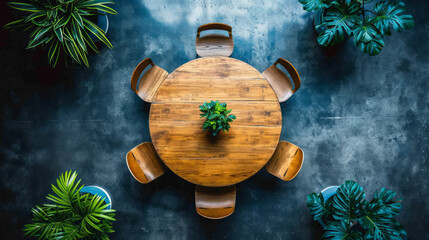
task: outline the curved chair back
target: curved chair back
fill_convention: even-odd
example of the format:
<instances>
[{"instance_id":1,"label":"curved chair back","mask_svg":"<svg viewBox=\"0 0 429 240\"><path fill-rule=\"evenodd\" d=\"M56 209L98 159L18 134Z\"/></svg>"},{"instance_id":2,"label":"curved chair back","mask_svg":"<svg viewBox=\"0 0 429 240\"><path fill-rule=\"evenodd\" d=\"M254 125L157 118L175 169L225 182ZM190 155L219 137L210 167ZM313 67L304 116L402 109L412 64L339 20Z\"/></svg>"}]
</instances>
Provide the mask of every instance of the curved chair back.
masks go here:
<instances>
[{"instance_id":1,"label":"curved chair back","mask_svg":"<svg viewBox=\"0 0 429 240\"><path fill-rule=\"evenodd\" d=\"M146 142L137 146L131 150L127 153L126 158L127 165L131 173L136 180L144 184L148 183L162 175L166 171L152 143L150 142Z\"/></svg>"},{"instance_id":2,"label":"curved chair back","mask_svg":"<svg viewBox=\"0 0 429 240\"><path fill-rule=\"evenodd\" d=\"M269 82L276 94L280 102L285 102L289 98L299 89L301 84L300 77L297 71L293 65L288 61L280 57L273 65L266 69L263 73L264 76ZM290 75L292 79L292 82L289 78L284 72L277 67L277 63L278 64L282 65L287 71ZM291 85L293 80L294 86Z\"/></svg>"},{"instance_id":3,"label":"curved chair back","mask_svg":"<svg viewBox=\"0 0 429 240\"><path fill-rule=\"evenodd\" d=\"M232 34L232 27L226 24L220 23L211 23L200 26L197 31L196 42L196 49L197 53L200 57L223 56L229 57L233 53L234 44ZM207 30L223 30L228 32L228 36L223 35L219 34L211 34L201 37L201 32L205 31Z\"/></svg>"},{"instance_id":4,"label":"curved chair back","mask_svg":"<svg viewBox=\"0 0 429 240\"><path fill-rule=\"evenodd\" d=\"M284 141L280 141L273 155L269 161L266 166L267 171L273 175L285 181L289 181L296 177L300 170L304 161L304 153L302 149L291 143Z\"/></svg>"},{"instance_id":5,"label":"curved chair back","mask_svg":"<svg viewBox=\"0 0 429 240\"><path fill-rule=\"evenodd\" d=\"M155 65L150 58L146 58L138 64L133 73L131 79L131 87L136 94L145 101L151 103L157 91L164 79L168 76L168 72L161 68ZM146 69L151 64L151 68L145 72L140 81L138 81L142 72Z\"/></svg>"},{"instance_id":6,"label":"curved chair back","mask_svg":"<svg viewBox=\"0 0 429 240\"><path fill-rule=\"evenodd\" d=\"M197 185L195 189L195 198L196 210L198 214L206 218L213 219L219 219L224 218L230 215L234 212L235 208L236 196L236 189L235 185L226 187L205 187Z\"/></svg>"}]
</instances>

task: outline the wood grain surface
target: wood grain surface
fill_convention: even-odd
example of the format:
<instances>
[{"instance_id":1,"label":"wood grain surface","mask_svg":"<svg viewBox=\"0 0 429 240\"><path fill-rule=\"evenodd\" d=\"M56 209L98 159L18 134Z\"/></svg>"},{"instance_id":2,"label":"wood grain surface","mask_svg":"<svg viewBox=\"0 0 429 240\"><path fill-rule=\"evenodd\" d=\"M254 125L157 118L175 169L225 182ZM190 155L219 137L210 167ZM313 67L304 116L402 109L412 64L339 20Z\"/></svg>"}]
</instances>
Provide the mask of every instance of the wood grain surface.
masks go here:
<instances>
[{"instance_id":1,"label":"wood grain surface","mask_svg":"<svg viewBox=\"0 0 429 240\"><path fill-rule=\"evenodd\" d=\"M235 208L236 200L236 186L218 187L203 187L197 185L195 188L195 200L196 210L198 214L206 218L213 219L219 219L224 218L230 215L234 212Z\"/></svg>"},{"instance_id":2,"label":"wood grain surface","mask_svg":"<svg viewBox=\"0 0 429 240\"><path fill-rule=\"evenodd\" d=\"M270 158L275 150L279 140L282 124L281 111L277 97L267 81L258 71L249 65L236 59L225 57L208 57L194 60L183 65L177 69L164 80L153 100L150 111L149 124L152 141L159 155L164 162L174 173L188 181L203 186L229 186L242 181L253 175L263 167ZM221 132L219 136L214 137L208 132L203 132L201 127L204 121L199 115L199 105L211 100L217 100L227 103L228 107L237 118L231 125L230 132Z\"/></svg>"},{"instance_id":3,"label":"wood grain surface","mask_svg":"<svg viewBox=\"0 0 429 240\"><path fill-rule=\"evenodd\" d=\"M300 170L304 161L304 153L301 148L291 143L284 141L280 141L275 152L266 166L267 171L273 175L285 181L289 181L296 177Z\"/></svg>"}]
</instances>

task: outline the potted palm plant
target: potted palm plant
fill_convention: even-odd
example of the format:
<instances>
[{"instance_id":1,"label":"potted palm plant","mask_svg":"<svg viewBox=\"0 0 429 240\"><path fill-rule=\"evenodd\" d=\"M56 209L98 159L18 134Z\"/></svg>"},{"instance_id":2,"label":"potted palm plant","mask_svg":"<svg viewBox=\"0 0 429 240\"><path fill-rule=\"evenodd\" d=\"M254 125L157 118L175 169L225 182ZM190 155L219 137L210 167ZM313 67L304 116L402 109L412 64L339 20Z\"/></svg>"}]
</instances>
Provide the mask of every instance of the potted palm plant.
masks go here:
<instances>
[{"instance_id":1,"label":"potted palm plant","mask_svg":"<svg viewBox=\"0 0 429 240\"><path fill-rule=\"evenodd\" d=\"M80 185L81 180L76 181L77 172L67 171L59 176L57 180L57 185L52 185L53 194L49 194L46 198L52 202L36 207L32 209L33 216L32 223L25 225L24 231L26 236L33 236L39 239L109 239L107 234L114 232L111 221L115 221L115 210L111 209L111 201L106 191L102 188L93 186L87 187Z\"/></svg>"},{"instance_id":2,"label":"potted palm plant","mask_svg":"<svg viewBox=\"0 0 429 240\"><path fill-rule=\"evenodd\" d=\"M318 34L317 40L320 45L327 46L332 46L341 43L350 37L356 46L363 52L373 56L379 54L384 46L383 37L391 35L392 29L399 32L414 27L414 22L413 17L406 13L405 3L393 0L381 0L376 3L373 10L366 9L365 5L373 1L371 0L298 0L303 6L304 10L311 12L316 10L315 21L315 27Z\"/></svg>"},{"instance_id":3,"label":"potted palm plant","mask_svg":"<svg viewBox=\"0 0 429 240\"><path fill-rule=\"evenodd\" d=\"M221 103L218 101L212 101L210 102L204 102L204 104L199 107L202 114L199 115L203 118L204 116L206 119L203 124L202 129L203 127L203 132L207 130L211 132L213 136L216 136L220 130L229 131L230 125L229 123L236 119L236 116L232 114L228 115L233 109L227 109L227 103Z\"/></svg>"},{"instance_id":4,"label":"potted palm plant","mask_svg":"<svg viewBox=\"0 0 429 240\"><path fill-rule=\"evenodd\" d=\"M333 186L325 189L320 193L312 193L307 196L307 205L314 220L319 221L323 227L325 232L321 239L342 240L387 239L406 239L407 235L402 225L397 222L395 218L400 212L402 199L395 197L396 193L382 188L380 192L376 192L373 199L367 202L363 189L360 185L353 181L348 180L340 186Z\"/></svg>"},{"instance_id":5,"label":"potted palm plant","mask_svg":"<svg viewBox=\"0 0 429 240\"><path fill-rule=\"evenodd\" d=\"M5 29L13 29L26 31L30 31L27 49L40 48L47 50L48 60L52 67L56 67L60 55L64 55L66 62L75 62L89 66L87 56L90 51L98 52L98 49L93 40L98 39L110 48L114 48L105 35L107 30L107 19L101 19L98 21L98 16L106 17L105 14L118 14L115 10L106 5L115 3L111 0L33 0L29 2L9 2L8 5L14 9L18 10L20 14L20 18L5 25ZM104 22L104 30L97 26L96 22Z\"/></svg>"}]
</instances>

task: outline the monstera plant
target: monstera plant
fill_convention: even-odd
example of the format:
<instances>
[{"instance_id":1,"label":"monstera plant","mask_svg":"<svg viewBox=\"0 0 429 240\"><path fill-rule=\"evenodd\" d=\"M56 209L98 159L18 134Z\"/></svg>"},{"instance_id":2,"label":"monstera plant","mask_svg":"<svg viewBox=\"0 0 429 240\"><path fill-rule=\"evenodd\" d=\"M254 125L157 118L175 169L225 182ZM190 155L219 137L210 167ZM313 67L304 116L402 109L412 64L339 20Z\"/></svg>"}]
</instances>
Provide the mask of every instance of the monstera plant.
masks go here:
<instances>
[{"instance_id":1,"label":"monstera plant","mask_svg":"<svg viewBox=\"0 0 429 240\"><path fill-rule=\"evenodd\" d=\"M202 114L200 114L201 117L205 117L206 119L202 125L203 131L208 130L215 136L217 135L220 130L229 131L230 125L229 123L236 119L236 116L232 114L228 115L233 109L227 110L227 103L219 103L219 101L212 101L210 102L204 102L204 104L199 107Z\"/></svg>"},{"instance_id":2,"label":"monstera plant","mask_svg":"<svg viewBox=\"0 0 429 240\"><path fill-rule=\"evenodd\" d=\"M3 26L7 29L14 29L26 31L30 31L27 49L39 47L45 48L48 52L48 60L52 67L56 66L60 55L64 55L66 62L75 62L89 66L87 55L91 49L95 52L99 51L91 36L100 40L110 48L114 48L105 35L105 32L96 25L94 21L98 15L107 14L118 14L115 10L106 5L115 3L111 0L31 0L26 2L9 2L8 5L20 12L20 18Z\"/></svg>"},{"instance_id":3,"label":"monstera plant","mask_svg":"<svg viewBox=\"0 0 429 240\"><path fill-rule=\"evenodd\" d=\"M315 27L319 33L317 40L320 45L326 46L330 46L338 44L351 37L356 46L362 51L372 56L379 54L384 46L383 37L391 35L392 29L399 32L405 29L411 29L414 25L414 21L412 16L406 13L405 6L403 2L392 0L383 0L376 3L373 10L365 9L365 5L373 1L371 0L298 0L306 11L318 11L319 15L321 19Z\"/></svg>"},{"instance_id":4,"label":"monstera plant","mask_svg":"<svg viewBox=\"0 0 429 240\"><path fill-rule=\"evenodd\" d=\"M32 209L33 216L32 223L25 225L24 231L27 236L33 236L39 239L109 239L107 233L115 232L112 228L112 221L114 221L115 210L106 208L109 206L100 196L87 193L84 194L80 192L83 187L80 183L80 180L76 181L77 176L76 172L69 171L60 175L56 182L58 185L52 185L53 194L49 194L47 198L51 202L36 207Z\"/></svg>"},{"instance_id":5,"label":"monstera plant","mask_svg":"<svg viewBox=\"0 0 429 240\"><path fill-rule=\"evenodd\" d=\"M336 194L332 197L328 199L324 199L322 193L313 193L307 196L307 205L314 220L320 220L325 223L324 228L325 232L321 239L342 240L367 240L371 239L380 240L401 240L405 238L407 234L402 226L396 221L395 216L398 215L402 207L400 198L395 198L395 192L387 190L384 187L380 192L376 192L373 199L367 202L363 189L360 185L353 181L348 180L338 188Z\"/></svg>"}]
</instances>

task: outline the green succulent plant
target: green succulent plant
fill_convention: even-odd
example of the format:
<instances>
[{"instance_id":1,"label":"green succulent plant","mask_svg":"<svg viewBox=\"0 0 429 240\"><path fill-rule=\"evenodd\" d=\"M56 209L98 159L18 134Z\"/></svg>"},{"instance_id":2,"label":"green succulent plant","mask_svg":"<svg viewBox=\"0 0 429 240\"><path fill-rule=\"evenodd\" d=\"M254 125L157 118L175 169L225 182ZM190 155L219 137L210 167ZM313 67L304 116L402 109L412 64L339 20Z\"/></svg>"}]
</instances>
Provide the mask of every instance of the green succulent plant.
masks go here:
<instances>
[{"instance_id":1,"label":"green succulent plant","mask_svg":"<svg viewBox=\"0 0 429 240\"><path fill-rule=\"evenodd\" d=\"M9 23L4 26L5 29L14 29L18 30L31 31L28 44L27 49L42 47L48 50L48 60L52 67L56 66L60 55L64 55L67 62L72 61L89 66L87 56L91 48L94 52L98 52L98 49L91 37L90 32L110 48L114 48L105 35L105 32L96 25L91 19L95 16L107 13L112 14L118 14L115 10L105 5L115 3L111 0L30 0L26 2L9 2L8 5L13 8L20 11L21 17L17 20Z\"/></svg>"},{"instance_id":2,"label":"green succulent plant","mask_svg":"<svg viewBox=\"0 0 429 240\"><path fill-rule=\"evenodd\" d=\"M336 194L332 197L328 199L324 199L321 193L312 193L307 196L307 205L314 220L321 220L325 223L324 228L325 233L323 234L322 239L337 240L401 240L407 237L406 230L396 221L395 216L398 215L402 206L402 198L395 198L396 193L382 188L380 192L376 192L373 199L370 201L365 200L365 194L362 187L354 181L348 180L338 188Z\"/></svg>"},{"instance_id":3,"label":"green succulent plant","mask_svg":"<svg viewBox=\"0 0 429 240\"><path fill-rule=\"evenodd\" d=\"M233 110L227 110L227 103L219 103L219 101L212 101L210 102L204 102L204 104L199 107L201 112L204 112L199 116L207 118L204 122L202 127L204 131L209 130L215 137L220 130L226 131L224 130L229 131L230 125L229 123L236 119L236 116L231 114L227 115Z\"/></svg>"},{"instance_id":4,"label":"green succulent plant","mask_svg":"<svg viewBox=\"0 0 429 240\"><path fill-rule=\"evenodd\" d=\"M323 11L323 22L315 28L321 32L317 38L319 44L325 46L330 46L338 44L351 37L355 45L363 52L373 56L379 54L384 46L383 37L391 35L392 29L400 33L405 29L411 29L414 25L414 21L412 16L406 13L405 3L393 0L382 0L376 3L373 11L365 9L365 4L372 2L372 0L298 0L306 11Z\"/></svg>"},{"instance_id":5,"label":"green succulent plant","mask_svg":"<svg viewBox=\"0 0 429 240\"><path fill-rule=\"evenodd\" d=\"M26 236L34 236L40 239L109 239L107 233L113 233L112 221L115 221L114 216L115 209L105 209L110 205L105 203L101 196L89 194L82 194L80 191L84 185L80 185L81 179L76 182L77 172L67 171L59 176L57 180L57 185L52 185L53 194L49 194L46 198L52 203L43 204L32 209L33 218L32 223L25 225L24 231Z\"/></svg>"}]
</instances>

